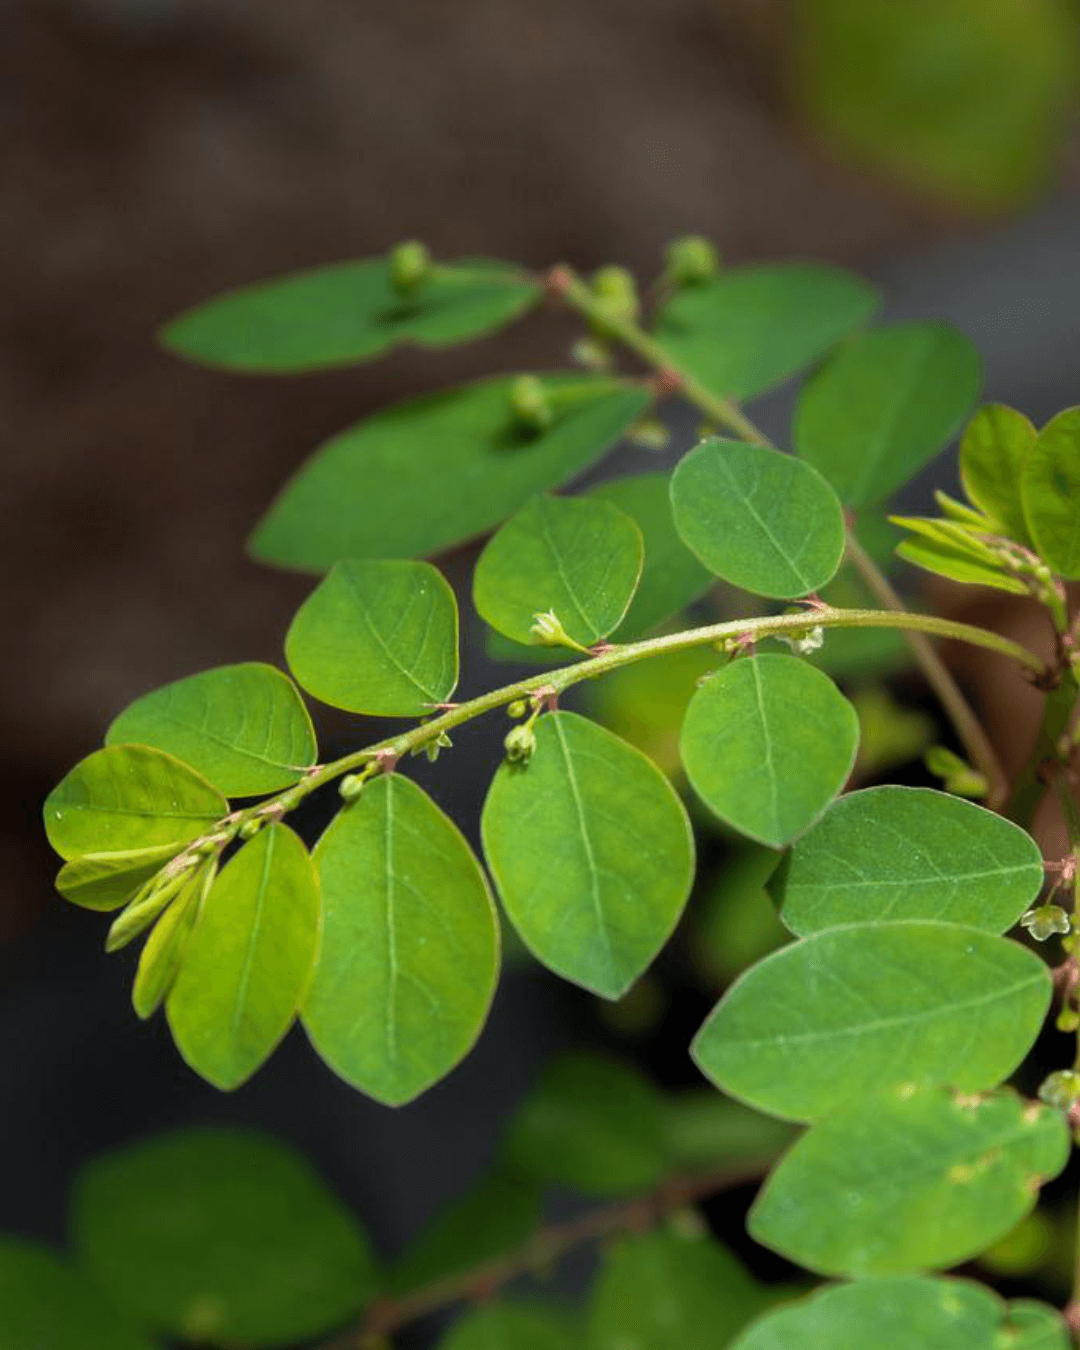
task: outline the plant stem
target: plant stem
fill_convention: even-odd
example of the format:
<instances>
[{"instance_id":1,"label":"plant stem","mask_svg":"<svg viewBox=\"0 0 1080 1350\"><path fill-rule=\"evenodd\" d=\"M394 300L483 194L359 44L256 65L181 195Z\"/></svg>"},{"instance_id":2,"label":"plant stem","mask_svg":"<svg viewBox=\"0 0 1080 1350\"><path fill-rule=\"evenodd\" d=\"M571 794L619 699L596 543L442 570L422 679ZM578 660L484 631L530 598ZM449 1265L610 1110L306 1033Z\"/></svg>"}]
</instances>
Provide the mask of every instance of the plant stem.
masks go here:
<instances>
[{"instance_id":1,"label":"plant stem","mask_svg":"<svg viewBox=\"0 0 1080 1350\"><path fill-rule=\"evenodd\" d=\"M687 372L681 370L670 354L633 320L608 313L601 301L568 265L559 265L549 273L548 288L572 309L606 329L608 333L654 368L660 376L669 378L678 392L720 427L749 442L771 448L770 440L747 418L734 400L718 397ZM925 636L909 631L905 634L915 660L940 702L969 759L988 780L987 805L999 810L1008 796L1008 782L1002 764L979 721L953 677ZM883 573L861 547L849 526L846 532L848 556L875 597L888 609L903 612L903 603Z\"/></svg>"},{"instance_id":2,"label":"plant stem","mask_svg":"<svg viewBox=\"0 0 1080 1350\"><path fill-rule=\"evenodd\" d=\"M593 1210L566 1222L540 1229L518 1249L463 1272L437 1279L398 1299L377 1300L359 1327L322 1346L319 1350L374 1350L388 1335L426 1315L471 1298L478 1300L487 1298L518 1277L550 1268L555 1262L577 1248L617 1234L646 1230L675 1210L725 1190L759 1179L773 1161L771 1157L696 1173L675 1175L643 1195Z\"/></svg>"},{"instance_id":3,"label":"plant stem","mask_svg":"<svg viewBox=\"0 0 1080 1350\"><path fill-rule=\"evenodd\" d=\"M1080 694L1080 687L1070 666L1065 667L1059 684L1047 693L1042 719L1033 749L1020 773L1014 782L1006 813L1013 821L1028 829L1046 789L1045 766L1051 766L1067 759L1072 746L1062 746Z\"/></svg>"}]
</instances>

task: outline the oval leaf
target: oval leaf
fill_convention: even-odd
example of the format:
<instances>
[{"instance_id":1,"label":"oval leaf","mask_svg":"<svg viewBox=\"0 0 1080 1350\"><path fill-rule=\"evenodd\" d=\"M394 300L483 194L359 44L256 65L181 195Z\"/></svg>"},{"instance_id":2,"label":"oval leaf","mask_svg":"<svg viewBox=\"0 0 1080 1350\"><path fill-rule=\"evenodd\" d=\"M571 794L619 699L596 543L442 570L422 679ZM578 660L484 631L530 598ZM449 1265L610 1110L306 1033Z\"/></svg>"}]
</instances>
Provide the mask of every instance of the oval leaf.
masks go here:
<instances>
[{"instance_id":1,"label":"oval leaf","mask_svg":"<svg viewBox=\"0 0 1080 1350\"><path fill-rule=\"evenodd\" d=\"M140 698L114 720L106 736L106 744L143 744L162 750L189 764L227 796L267 794L295 783L316 761L317 746L310 717L293 683L276 668L258 662L212 669L165 686Z\"/></svg>"},{"instance_id":2,"label":"oval leaf","mask_svg":"<svg viewBox=\"0 0 1080 1350\"><path fill-rule=\"evenodd\" d=\"M540 495L527 504L492 537L478 559L473 582L473 600L482 618L500 633L520 643L538 642L533 625L538 614L553 612L572 641L586 647L611 633L624 617L642 571L644 542L636 524L613 504L591 498L553 498Z\"/></svg>"},{"instance_id":3,"label":"oval leaf","mask_svg":"<svg viewBox=\"0 0 1080 1350\"><path fill-rule=\"evenodd\" d=\"M942 323L912 323L876 330L846 345L803 389L796 412L793 431L797 453L823 473L847 506L868 505L883 499L908 480L955 435L979 396L982 380L981 360L966 336Z\"/></svg>"},{"instance_id":4,"label":"oval leaf","mask_svg":"<svg viewBox=\"0 0 1080 1350\"><path fill-rule=\"evenodd\" d=\"M416 784L397 774L385 774L366 785L358 799L343 809L319 841L314 854L322 885L324 919L323 938L311 987L302 1010L302 1021L318 1053L347 1082L388 1105L405 1103L446 1075L472 1047L486 1018L497 978L499 939L496 917L483 872L457 829Z\"/></svg>"},{"instance_id":5,"label":"oval leaf","mask_svg":"<svg viewBox=\"0 0 1080 1350\"><path fill-rule=\"evenodd\" d=\"M971 1258L1009 1230L1033 1207L1040 1184L1062 1170L1071 1144L1063 1115L1005 1091L974 1099L938 1087L914 1091L906 1088L846 1106L816 1123L793 1147L767 1182L750 1212L748 1227L752 1237L804 1266L822 1274L857 1276L902 1273L954 1265Z\"/></svg>"},{"instance_id":6,"label":"oval leaf","mask_svg":"<svg viewBox=\"0 0 1080 1350\"><path fill-rule=\"evenodd\" d=\"M440 1344L440 1350L571 1350L579 1346L580 1336L570 1317L552 1308L510 1303L499 1303L472 1311L456 1323L452 1331Z\"/></svg>"},{"instance_id":7,"label":"oval leaf","mask_svg":"<svg viewBox=\"0 0 1080 1350\"><path fill-rule=\"evenodd\" d=\"M1032 838L1017 825L973 803L932 789L882 786L847 794L831 806L822 820L795 845L770 883L771 893L782 906L782 920L795 934L806 935L838 925L885 919L935 919L1000 933L1012 926L1040 893L1044 876L1041 852Z\"/></svg>"},{"instance_id":8,"label":"oval leaf","mask_svg":"<svg viewBox=\"0 0 1080 1350\"><path fill-rule=\"evenodd\" d=\"M518 376L507 376L442 392L385 410L340 434L320 449L285 488L249 541L253 554L267 561L311 571L325 571L341 558L427 557L496 527L534 494L560 485L603 455L648 407L649 393L639 384L581 375L538 376L553 417L551 425L539 433L520 424L510 400Z\"/></svg>"},{"instance_id":9,"label":"oval leaf","mask_svg":"<svg viewBox=\"0 0 1080 1350\"><path fill-rule=\"evenodd\" d=\"M648 966L672 931L685 905L693 873L693 840L684 808L668 782L647 758L603 728L575 714L561 712L544 715L536 725L536 748L526 764L505 762L496 773L484 806L481 826L484 852L509 919L534 956L558 974L606 998L619 998Z\"/></svg>"},{"instance_id":10,"label":"oval leaf","mask_svg":"<svg viewBox=\"0 0 1080 1350\"><path fill-rule=\"evenodd\" d=\"M675 529L670 498L670 474L652 473L618 478L599 485L589 495L610 502L629 516L638 526L644 543L644 565L637 589L626 613L612 636L618 641L633 641L681 611L704 593L712 583L712 577L685 545Z\"/></svg>"},{"instance_id":11,"label":"oval leaf","mask_svg":"<svg viewBox=\"0 0 1080 1350\"><path fill-rule=\"evenodd\" d=\"M741 833L776 848L790 841L818 818L841 789L853 765L858 745L858 720L854 709L824 674L794 657L771 654L735 660L697 689L687 709L680 740L683 763L693 789L716 815Z\"/></svg>"},{"instance_id":12,"label":"oval leaf","mask_svg":"<svg viewBox=\"0 0 1080 1350\"><path fill-rule=\"evenodd\" d=\"M117 1302L164 1332L201 1343L269 1346L286 1344L326 1333L360 1312L374 1291L374 1272L367 1242L348 1213L303 1160L272 1140L243 1131L178 1132L132 1146L89 1163L76 1182L72 1220L74 1240L88 1271Z\"/></svg>"},{"instance_id":13,"label":"oval leaf","mask_svg":"<svg viewBox=\"0 0 1080 1350\"><path fill-rule=\"evenodd\" d=\"M70 1270L47 1250L30 1243L8 1238L0 1240L0 1344L8 1350L50 1350L65 1347L81 1350L151 1350L150 1342L82 1273Z\"/></svg>"},{"instance_id":14,"label":"oval leaf","mask_svg":"<svg viewBox=\"0 0 1080 1350\"><path fill-rule=\"evenodd\" d=\"M311 976L320 928L319 884L311 859L299 838L285 825L273 822L243 846L219 874L206 897L196 930L168 999L167 1014L174 1040L189 1065L218 1088L231 1089L246 1080L267 1058L290 1027Z\"/></svg>"},{"instance_id":15,"label":"oval leaf","mask_svg":"<svg viewBox=\"0 0 1080 1350\"><path fill-rule=\"evenodd\" d=\"M369 359L404 341L438 348L498 329L541 298L540 286L505 264L480 260L436 267L414 295L404 298L394 291L386 258L341 263L265 282L227 293L180 316L161 331L162 342L178 354L209 365L250 372L293 372L330 367Z\"/></svg>"},{"instance_id":16,"label":"oval leaf","mask_svg":"<svg viewBox=\"0 0 1080 1350\"><path fill-rule=\"evenodd\" d=\"M697 377L716 393L750 399L821 358L833 345L866 322L879 304L879 294L863 280L834 268L782 262L720 273L714 280L677 291L661 307L656 318L656 336L670 356L672 365Z\"/></svg>"},{"instance_id":17,"label":"oval leaf","mask_svg":"<svg viewBox=\"0 0 1080 1350\"><path fill-rule=\"evenodd\" d=\"M226 799L204 779L172 756L144 746L114 746L95 752L76 765L47 798L44 808L45 830L56 853L69 860L89 854L127 852L189 842L210 831L229 809Z\"/></svg>"},{"instance_id":18,"label":"oval leaf","mask_svg":"<svg viewBox=\"0 0 1080 1350\"><path fill-rule=\"evenodd\" d=\"M1043 428L1025 460L1022 472L1022 494L1023 510L1035 548L1053 571L1068 579L1080 579L1080 512L1076 509L1080 496L1080 409L1069 409L1055 417Z\"/></svg>"},{"instance_id":19,"label":"oval leaf","mask_svg":"<svg viewBox=\"0 0 1080 1350\"><path fill-rule=\"evenodd\" d=\"M687 545L716 576L753 593L774 598L795 598L819 589L832 577L839 565L845 548L845 529L840 504L834 492L814 469L791 456L750 444L711 438L683 458L674 472L671 489L676 528Z\"/></svg>"},{"instance_id":20,"label":"oval leaf","mask_svg":"<svg viewBox=\"0 0 1080 1350\"><path fill-rule=\"evenodd\" d=\"M1036 429L1024 415L1004 405L991 404L979 409L964 433L960 448L960 476L966 495L982 511L999 524L1006 535L1025 546L1031 543L1022 506L1021 487L1023 467L1037 437Z\"/></svg>"},{"instance_id":21,"label":"oval leaf","mask_svg":"<svg viewBox=\"0 0 1080 1350\"><path fill-rule=\"evenodd\" d=\"M784 948L751 968L728 991L694 1040L693 1058L718 1087L759 1109L794 1120L812 1120L839 1105L892 1085L944 1083L970 1092L993 1088L1016 1069L1037 1037L1050 1003L1051 979L1043 959L1014 942L956 925L911 920L833 928Z\"/></svg>"},{"instance_id":22,"label":"oval leaf","mask_svg":"<svg viewBox=\"0 0 1080 1350\"><path fill-rule=\"evenodd\" d=\"M419 717L450 697L458 679L458 619L454 595L439 571L426 562L349 560L339 562L298 610L286 636L285 650L289 665L300 686L327 704L353 712L387 716Z\"/></svg>"},{"instance_id":23,"label":"oval leaf","mask_svg":"<svg viewBox=\"0 0 1080 1350\"><path fill-rule=\"evenodd\" d=\"M70 902L92 910L109 911L120 908L129 902L145 882L149 881L178 851L178 846L169 844L160 847L112 853L85 854L63 865L56 879L56 888L63 897Z\"/></svg>"},{"instance_id":24,"label":"oval leaf","mask_svg":"<svg viewBox=\"0 0 1080 1350\"><path fill-rule=\"evenodd\" d=\"M710 1238L660 1232L624 1238L609 1250L591 1297L586 1348L590 1350L683 1350L689 1347L723 1346L766 1305L766 1294L729 1252Z\"/></svg>"},{"instance_id":25,"label":"oval leaf","mask_svg":"<svg viewBox=\"0 0 1080 1350\"><path fill-rule=\"evenodd\" d=\"M831 1287L765 1316L736 1341L730 1350L868 1350L976 1350L1036 1350L1066 1350L1068 1343L1060 1316L1054 1310L1029 1304L1007 1305L984 1286L966 1280L884 1276ZM1040 1325L1048 1339L1030 1343L1026 1333Z\"/></svg>"},{"instance_id":26,"label":"oval leaf","mask_svg":"<svg viewBox=\"0 0 1080 1350\"><path fill-rule=\"evenodd\" d=\"M648 1081L628 1065L610 1057L582 1052L562 1055L546 1068L541 1080L515 1114L506 1143L506 1161L516 1172L549 1185L570 1187L588 1195L616 1195L647 1189L660 1181L668 1161L661 1099Z\"/></svg>"}]
</instances>

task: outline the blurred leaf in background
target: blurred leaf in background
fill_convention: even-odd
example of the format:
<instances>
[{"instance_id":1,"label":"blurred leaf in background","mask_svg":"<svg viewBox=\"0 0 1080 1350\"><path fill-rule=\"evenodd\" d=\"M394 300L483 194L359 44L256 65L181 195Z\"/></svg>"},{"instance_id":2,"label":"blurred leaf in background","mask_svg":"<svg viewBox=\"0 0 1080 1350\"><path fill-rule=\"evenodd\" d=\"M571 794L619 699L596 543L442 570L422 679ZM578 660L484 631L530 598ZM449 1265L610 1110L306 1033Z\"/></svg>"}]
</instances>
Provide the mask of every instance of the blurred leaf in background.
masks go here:
<instances>
[{"instance_id":1,"label":"blurred leaf in background","mask_svg":"<svg viewBox=\"0 0 1080 1350\"><path fill-rule=\"evenodd\" d=\"M857 167L884 173L912 189L961 209L993 212L1019 205L1051 180L1062 158L1068 119L1077 98L1080 13L1071 0L837 0L792 0L793 23L788 27L791 92L796 109L808 120L811 130Z\"/></svg>"}]
</instances>

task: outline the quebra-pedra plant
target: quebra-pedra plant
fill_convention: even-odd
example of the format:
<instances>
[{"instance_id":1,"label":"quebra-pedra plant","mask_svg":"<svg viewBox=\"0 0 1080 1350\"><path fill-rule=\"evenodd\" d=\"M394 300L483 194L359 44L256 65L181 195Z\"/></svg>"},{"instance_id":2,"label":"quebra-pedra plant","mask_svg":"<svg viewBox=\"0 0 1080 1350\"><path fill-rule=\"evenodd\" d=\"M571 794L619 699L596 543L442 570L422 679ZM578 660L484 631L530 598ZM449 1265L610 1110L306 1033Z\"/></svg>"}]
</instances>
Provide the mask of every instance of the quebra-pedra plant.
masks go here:
<instances>
[{"instance_id":1,"label":"quebra-pedra plant","mask_svg":"<svg viewBox=\"0 0 1080 1350\"><path fill-rule=\"evenodd\" d=\"M489 334L541 305L563 306L584 321L573 370L489 378L382 410L326 443L283 490L249 541L256 558L319 576L287 630L284 672L260 662L205 671L138 698L47 799L44 818L66 900L111 915L108 950L143 940L132 1000L142 1019L162 1008L181 1056L210 1083L231 1090L258 1070L297 1018L326 1065L360 1091L392 1107L410 1101L452 1071L481 1033L500 971L500 910L537 962L603 999L619 1000L647 970L680 921L695 873L694 833L677 787L641 750L565 703L620 670L699 648L714 667L690 687L678 745L689 793L728 833L762 845L787 941L741 974L699 1030L690 1053L711 1086L693 1110L724 1125L721 1144L623 1064L580 1054L556 1063L513 1121L495 1170L391 1271L375 1275L362 1237L309 1177L263 1142L212 1135L154 1143L93 1165L77 1190L75 1243L95 1277L139 1327L222 1346L276 1344L360 1324L341 1344L377 1345L411 1319L471 1294L493 1294L577 1244L623 1234L607 1252L587 1308L571 1310L498 1299L454 1325L447 1346L665 1350L676 1345L764 1350L1051 1350L1068 1345L1080 1311L1000 1298L982 1283L939 1273L975 1258L1019 1223L1067 1161L1080 1086L1076 1063L1061 1063L1031 1100L1004 1084L1025 1061L1052 1007L1060 1029L1077 1030L1077 937L1072 932L1080 827L1071 784L1078 655L1065 583L1080 576L1080 408L1039 429L1007 406L980 406L980 358L964 335L937 321L870 327L879 296L860 280L830 267L784 264L725 270L703 239L673 244L646 320L631 276L612 266L586 282L564 265L540 275L497 261L434 262L420 244L227 294L173 321L163 339L181 357L240 372L291 373L371 360L401 342L438 348ZM860 740L857 710L820 663L841 629L902 631L964 753L934 752L948 791L881 785L845 792ZM941 576L1030 598L1045 616L1049 658L993 630L905 609L887 577L891 547L873 556L886 501L961 430L962 502L938 493L939 517L898 518L907 562ZM931 639L964 642L1006 658L1046 696L1043 724L1024 771L1012 782ZM457 730L481 716L511 719L479 821L483 860L409 773L410 756L448 756ZM686 1206L771 1167L748 1216L751 1236L828 1284L780 1304L686 1214ZM258 1182L278 1170L308 1199L307 1286L237 1274L223 1250L211 1274L205 1234L231 1232L250 1171L249 1254L295 1239ZM499 687L459 696L458 601L430 557L484 535L469 597L496 653L540 667ZM561 490L625 438L663 445L656 408L672 399L693 405L701 437L674 467ZM400 719L401 730L322 763L304 696L356 715ZM806 369L787 449L770 445L742 405ZM540 1226L536 1195L549 1181L609 1200L566 1225ZM1056 793L1071 844L1046 864L1027 829L1046 791ZM339 793L341 808L311 849L289 824L292 811L316 792ZM720 581L739 590L737 617L685 627L678 620ZM183 1241L144 1218L168 1207L169 1186L206 1208Z\"/></svg>"}]
</instances>

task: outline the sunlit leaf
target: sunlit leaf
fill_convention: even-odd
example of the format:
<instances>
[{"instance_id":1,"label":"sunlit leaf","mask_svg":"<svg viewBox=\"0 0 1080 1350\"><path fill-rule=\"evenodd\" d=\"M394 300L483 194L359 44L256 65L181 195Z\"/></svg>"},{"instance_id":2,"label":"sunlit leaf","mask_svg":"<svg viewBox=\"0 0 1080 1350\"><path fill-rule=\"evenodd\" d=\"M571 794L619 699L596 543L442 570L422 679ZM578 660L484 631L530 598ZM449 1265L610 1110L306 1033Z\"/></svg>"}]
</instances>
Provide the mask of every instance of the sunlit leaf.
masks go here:
<instances>
[{"instance_id":1,"label":"sunlit leaf","mask_svg":"<svg viewBox=\"0 0 1080 1350\"><path fill-rule=\"evenodd\" d=\"M612 504L593 498L533 498L492 537L479 557L474 575L473 598L479 614L497 631L517 642L537 641L533 627L538 614L554 614L569 638L586 647L612 632L625 615L641 574L644 554L642 536L634 521Z\"/></svg>"},{"instance_id":2,"label":"sunlit leaf","mask_svg":"<svg viewBox=\"0 0 1080 1350\"><path fill-rule=\"evenodd\" d=\"M302 1021L318 1053L344 1080L380 1101L394 1105L408 1101L446 1075L472 1047L486 1018L498 973L498 928L483 872L459 831L418 786L398 774L382 774L367 785L357 800L342 808L314 850L323 896L323 936L312 983L302 1010Z\"/></svg>"},{"instance_id":3,"label":"sunlit leaf","mask_svg":"<svg viewBox=\"0 0 1080 1350\"><path fill-rule=\"evenodd\" d=\"M537 376L554 416L550 426L540 432L522 425L510 402L517 377L506 376L445 391L384 410L333 438L316 453L284 489L249 541L253 554L267 561L311 571L325 571L342 558L415 558L428 556L496 527L535 493L559 486L599 458L618 441L648 405L649 395L641 384L586 375Z\"/></svg>"},{"instance_id":4,"label":"sunlit leaf","mask_svg":"<svg viewBox=\"0 0 1080 1350\"><path fill-rule=\"evenodd\" d=\"M991 404L979 409L964 433L960 448L960 475L966 494L972 502L1001 526L1004 533L1021 544L1030 544L1021 498L1021 485L1023 466L1036 441L1037 433L1030 421L1020 413L1004 405Z\"/></svg>"},{"instance_id":5,"label":"sunlit leaf","mask_svg":"<svg viewBox=\"0 0 1080 1350\"><path fill-rule=\"evenodd\" d=\"M201 878L193 875L156 921L142 949L132 990L132 1002L137 1015L143 1019L149 1018L165 1000L176 978L196 924L202 888Z\"/></svg>"},{"instance_id":6,"label":"sunlit leaf","mask_svg":"<svg viewBox=\"0 0 1080 1350\"><path fill-rule=\"evenodd\" d=\"M942 1088L902 1089L856 1101L817 1122L792 1148L769 1179L750 1212L748 1226L752 1237L809 1269L828 1275L896 1274L955 1265L970 1258L1007 1231L1034 1206L1040 1184L1063 1169L1071 1140L1062 1114L1003 1091L980 1098L960 1095Z\"/></svg>"},{"instance_id":7,"label":"sunlit leaf","mask_svg":"<svg viewBox=\"0 0 1080 1350\"><path fill-rule=\"evenodd\" d=\"M178 850L180 845L167 844L157 847L119 852L82 855L62 867L56 878L56 888L63 897L70 902L92 910L107 911L118 909L131 900L143 884L151 879Z\"/></svg>"},{"instance_id":8,"label":"sunlit leaf","mask_svg":"<svg viewBox=\"0 0 1080 1350\"><path fill-rule=\"evenodd\" d=\"M712 438L697 447L681 460L672 478L671 493L676 527L688 547L713 573L751 593L776 598L795 598L819 589L836 573L844 551L844 520L836 495L816 470L793 457L759 446Z\"/></svg>"},{"instance_id":9,"label":"sunlit leaf","mask_svg":"<svg viewBox=\"0 0 1080 1350\"><path fill-rule=\"evenodd\" d=\"M298 837L285 825L274 822L245 844L223 869L208 892L198 924L168 998L167 1015L174 1039L189 1065L220 1088L232 1089L249 1077L269 1055L291 1025L311 975L320 929L319 883L309 855Z\"/></svg>"},{"instance_id":10,"label":"sunlit leaf","mask_svg":"<svg viewBox=\"0 0 1080 1350\"><path fill-rule=\"evenodd\" d=\"M1059 414L1044 427L1024 460L1021 479L1023 510L1034 545L1041 556L1054 572L1068 579L1080 579L1080 511L1076 510L1080 496L1080 409L1069 409Z\"/></svg>"},{"instance_id":11,"label":"sunlit leaf","mask_svg":"<svg viewBox=\"0 0 1080 1350\"><path fill-rule=\"evenodd\" d=\"M821 472L848 507L880 502L910 478L957 433L979 396L982 380L981 359L969 340L958 331L940 323L910 323L872 331L847 345L804 385L794 419L793 433L797 453Z\"/></svg>"},{"instance_id":12,"label":"sunlit leaf","mask_svg":"<svg viewBox=\"0 0 1080 1350\"><path fill-rule=\"evenodd\" d=\"M190 765L227 796L267 794L296 782L316 760L317 748L311 720L294 685L276 668L256 662L209 670L158 689L137 700L114 720L106 736L106 744L143 744L163 750Z\"/></svg>"},{"instance_id":13,"label":"sunlit leaf","mask_svg":"<svg viewBox=\"0 0 1080 1350\"><path fill-rule=\"evenodd\" d=\"M338 563L298 610L287 633L285 648L289 666L301 686L321 701L348 711L389 716L419 717L450 696L458 678L457 608L453 593L440 573L431 564L407 561L349 560Z\"/></svg>"},{"instance_id":14,"label":"sunlit leaf","mask_svg":"<svg viewBox=\"0 0 1080 1350\"><path fill-rule=\"evenodd\" d=\"M1041 852L1032 838L1015 824L973 803L934 790L889 785L849 793L833 804L820 822L797 843L769 883L787 925L794 933L805 935L838 925L886 919L936 919L1000 933L1010 927L1037 897L1044 878Z\"/></svg>"},{"instance_id":15,"label":"sunlit leaf","mask_svg":"<svg viewBox=\"0 0 1080 1350\"><path fill-rule=\"evenodd\" d=\"M642 754L594 723L573 713L559 712L542 716L536 727L536 747L527 763L504 762L496 774L485 803L481 825L484 851L508 917L533 955L561 976L608 998L618 998L648 966L672 931L686 902L693 871L693 843L685 811L668 782Z\"/></svg>"},{"instance_id":16,"label":"sunlit leaf","mask_svg":"<svg viewBox=\"0 0 1080 1350\"><path fill-rule=\"evenodd\" d=\"M768 654L735 660L701 686L691 700L682 727L680 751L692 787L711 810L740 833L774 847L786 844L813 823L839 792L854 763L858 740L858 721L854 709L824 674L794 657Z\"/></svg>"},{"instance_id":17,"label":"sunlit leaf","mask_svg":"<svg viewBox=\"0 0 1080 1350\"><path fill-rule=\"evenodd\" d=\"M374 1271L366 1239L349 1214L304 1161L271 1139L245 1132L220 1130L176 1133L133 1145L90 1162L76 1181L72 1222L74 1240L86 1268L116 1302L164 1333L203 1343L263 1346L285 1345L330 1331L360 1312L374 1292Z\"/></svg>"},{"instance_id":18,"label":"sunlit leaf","mask_svg":"<svg viewBox=\"0 0 1080 1350\"><path fill-rule=\"evenodd\" d=\"M241 371L282 372L311 370L367 360L402 342L437 347L464 341L501 327L540 299L540 285L506 264L478 259L437 268L415 294L404 298L392 289L388 260L379 258L337 264L256 284L218 297L173 320L160 333L164 344L179 354L202 363Z\"/></svg>"}]
</instances>

